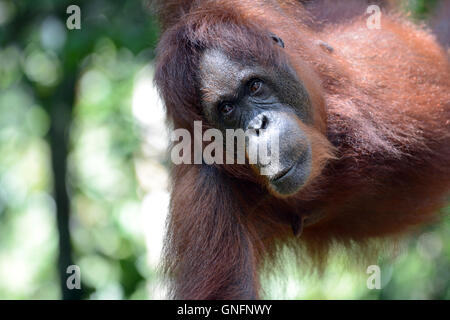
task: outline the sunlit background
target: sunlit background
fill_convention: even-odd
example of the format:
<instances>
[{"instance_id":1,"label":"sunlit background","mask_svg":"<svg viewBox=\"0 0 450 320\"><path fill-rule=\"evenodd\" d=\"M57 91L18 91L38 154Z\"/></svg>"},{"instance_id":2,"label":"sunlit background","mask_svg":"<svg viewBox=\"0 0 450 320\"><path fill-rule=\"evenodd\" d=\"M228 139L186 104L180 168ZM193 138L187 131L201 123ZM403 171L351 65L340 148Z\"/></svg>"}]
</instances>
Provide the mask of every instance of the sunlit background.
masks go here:
<instances>
[{"instance_id":1,"label":"sunlit background","mask_svg":"<svg viewBox=\"0 0 450 320\"><path fill-rule=\"evenodd\" d=\"M164 118L164 109L152 82L154 50L159 34L158 26L147 1L110 1L100 0L72 1L59 0L23 1L0 0L0 299L59 299L63 297L74 299L161 299L166 295L157 270L169 201L167 148L168 130ZM330 267L321 278L295 269L291 260L287 259L285 268L263 276L264 298L311 299L450 299L450 221L447 208L442 222L424 229L399 247L396 259L386 258L379 261L382 271L382 290L367 290L365 268L349 268L344 258L339 255L330 262ZM81 267L82 290L62 289L61 282L68 264L75 264ZM409 2L415 21L427 18L439 1L423 1ZM66 26L66 9L72 3L81 7L82 30L68 30Z\"/></svg>"}]
</instances>

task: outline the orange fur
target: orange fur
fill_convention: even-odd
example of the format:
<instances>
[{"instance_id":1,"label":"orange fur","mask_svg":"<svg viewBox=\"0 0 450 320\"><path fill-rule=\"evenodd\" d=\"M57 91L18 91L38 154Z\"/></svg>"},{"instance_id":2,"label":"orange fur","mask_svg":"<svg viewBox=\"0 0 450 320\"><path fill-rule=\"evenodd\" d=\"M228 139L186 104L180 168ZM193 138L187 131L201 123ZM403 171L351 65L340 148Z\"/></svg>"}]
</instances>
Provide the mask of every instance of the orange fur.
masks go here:
<instances>
[{"instance_id":1,"label":"orange fur","mask_svg":"<svg viewBox=\"0 0 450 320\"><path fill-rule=\"evenodd\" d=\"M201 1L165 1L162 6L164 31L159 48L156 81L166 105L168 116L176 128L181 127L192 130L193 120L204 120L200 107L196 71L202 48L217 46L243 61L254 56L265 66L288 60L308 90L315 111L313 128L302 124L313 146L313 174L305 187L296 195L282 199L268 192L248 166L179 166L174 168L171 215L169 222L165 253L165 269L173 281L173 293L175 298L254 298L258 296L258 271L266 257L275 257L281 243L296 244L321 261L332 243L364 243L373 239L402 234L435 218L437 210L446 203L450 184L450 67L448 55L436 42L434 36L397 15L383 12L381 30L371 30L366 27L366 16L344 19L333 25L314 20L298 1L205 0ZM287 46L284 50L268 48L261 36L267 30L281 37ZM295 216L305 219L306 227L300 239L295 239L290 228ZM163 13L175 7L179 10L168 15ZM325 47L317 44L327 42Z\"/></svg>"}]
</instances>

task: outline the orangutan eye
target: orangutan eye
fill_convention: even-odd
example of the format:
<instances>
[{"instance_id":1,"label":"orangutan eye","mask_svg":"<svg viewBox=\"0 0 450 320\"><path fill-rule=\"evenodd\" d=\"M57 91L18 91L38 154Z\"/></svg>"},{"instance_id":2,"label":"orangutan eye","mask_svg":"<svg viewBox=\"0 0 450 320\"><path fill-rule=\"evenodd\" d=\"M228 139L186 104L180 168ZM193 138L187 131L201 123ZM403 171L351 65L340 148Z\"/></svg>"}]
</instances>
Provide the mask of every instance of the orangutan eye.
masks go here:
<instances>
[{"instance_id":1,"label":"orangutan eye","mask_svg":"<svg viewBox=\"0 0 450 320\"><path fill-rule=\"evenodd\" d=\"M224 115L228 115L231 114L234 110L234 105L228 102L224 102L226 103L222 103L219 108L220 112Z\"/></svg>"},{"instance_id":2,"label":"orangutan eye","mask_svg":"<svg viewBox=\"0 0 450 320\"><path fill-rule=\"evenodd\" d=\"M261 89L263 84L263 82L261 80L257 79L253 79L252 81L251 79L249 86L250 94L253 95L257 94Z\"/></svg>"}]
</instances>

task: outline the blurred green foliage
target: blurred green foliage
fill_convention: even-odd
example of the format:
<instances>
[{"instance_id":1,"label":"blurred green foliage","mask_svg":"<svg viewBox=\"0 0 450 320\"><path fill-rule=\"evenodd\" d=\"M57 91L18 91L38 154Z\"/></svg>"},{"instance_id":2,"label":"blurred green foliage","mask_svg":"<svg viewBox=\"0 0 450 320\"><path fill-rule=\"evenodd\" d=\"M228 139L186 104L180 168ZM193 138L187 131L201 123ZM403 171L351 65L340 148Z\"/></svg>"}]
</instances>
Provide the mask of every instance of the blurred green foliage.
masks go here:
<instances>
[{"instance_id":1,"label":"blurred green foliage","mask_svg":"<svg viewBox=\"0 0 450 320\"><path fill-rule=\"evenodd\" d=\"M142 231L132 221L139 212L143 193L136 180L134 160L139 156L142 130L132 114L131 104L136 74L152 60L158 35L158 29L147 2L77 1L77 5L81 7L82 30L70 30L66 29L66 9L72 1L0 1L0 266L0 298L27 298L40 299L60 297L57 263L58 236L51 155L49 136L52 108L62 110L66 104L73 104L70 97L76 92L73 106L66 107L71 113L70 127L64 129L69 141L67 189L71 199L71 226L75 263L81 266L84 298L151 298L146 289L146 279L152 279L152 273L145 259L147 249ZM76 86L69 87L63 86L65 79L76 77Z\"/></svg>"},{"instance_id":2,"label":"blurred green foliage","mask_svg":"<svg viewBox=\"0 0 450 320\"><path fill-rule=\"evenodd\" d=\"M151 64L159 31L147 1L115 1L95 0L75 1L81 8L82 30L68 30L65 25L67 17L66 8L73 3L65 0L22 1L0 0L0 299L59 299L61 295L58 265L58 243L57 204L55 200L55 178L59 173L52 164L52 155L67 152L67 172L63 172L64 188L70 199L70 228L74 263L82 267L82 297L88 299L136 299L157 298L163 295L156 269L164 216L167 211L167 166L162 115L155 106L159 103L151 83ZM268 298L314 298L369 299L450 298L450 222L448 218L441 223L422 231L406 245L398 259L381 259L383 290L367 290L365 268L347 270L344 256L337 255L324 275L320 277L305 275L288 262L284 274L267 275L263 280ZM408 3L418 18L426 17L437 1L417 1ZM52 127L66 124L60 131L67 141L67 149L51 143Z\"/></svg>"},{"instance_id":3,"label":"blurred green foliage","mask_svg":"<svg viewBox=\"0 0 450 320\"><path fill-rule=\"evenodd\" d=\"M402 2L402 5L406 11L411 11L413 14L414 18L419 19L425 19L432 13L439 1L440 0L412 0L408 1L399 1L397 2Z\"/></svg>"}]
</instances>

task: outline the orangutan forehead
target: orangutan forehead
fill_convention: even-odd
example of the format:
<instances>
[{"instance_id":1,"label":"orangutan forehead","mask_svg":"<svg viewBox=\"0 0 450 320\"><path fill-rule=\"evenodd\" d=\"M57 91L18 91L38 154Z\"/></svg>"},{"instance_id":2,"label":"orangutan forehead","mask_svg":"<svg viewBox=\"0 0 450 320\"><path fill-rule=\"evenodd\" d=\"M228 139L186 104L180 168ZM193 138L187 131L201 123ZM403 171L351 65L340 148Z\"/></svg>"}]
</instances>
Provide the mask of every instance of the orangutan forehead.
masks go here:
<instances>
[{"instance_id":1,"label":"orangutan forehead","mask_svg":"<svg viewBox=\"0 0 450 320\"><path fill-rule=\"evenodd\" d=\"M213 102L231 98L236 95L241 84L247 81L253 77L255 73L255 67L250 66L233 60L220 50L216 49L208 49L203 55L200 61L200 68L199 72L201 81L200 82L200 87L203 98L204 101Z\"/></svg>"}]
</instances>

